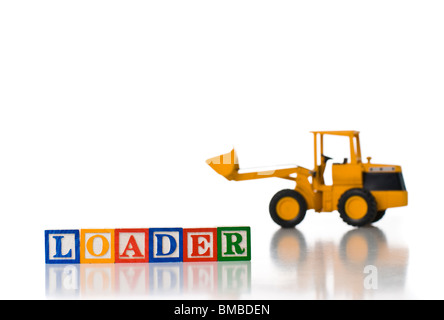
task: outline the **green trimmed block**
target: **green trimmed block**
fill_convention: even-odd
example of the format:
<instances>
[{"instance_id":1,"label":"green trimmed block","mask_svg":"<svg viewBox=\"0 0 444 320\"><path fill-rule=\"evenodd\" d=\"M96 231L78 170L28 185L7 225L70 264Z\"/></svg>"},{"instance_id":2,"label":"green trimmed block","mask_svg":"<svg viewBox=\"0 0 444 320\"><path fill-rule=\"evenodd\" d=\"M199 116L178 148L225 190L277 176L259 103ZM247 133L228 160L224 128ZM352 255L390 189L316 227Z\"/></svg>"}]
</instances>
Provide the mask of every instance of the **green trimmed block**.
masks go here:
<instances>
[{"instance_id":1,"label":"green trimmed block","mask_svg":"<svg viewBox=\"0 0 444 320\"><path fill-rule=\"evenodd\" d=\"M250 227L218 227L217 230L218 256L218 261L247 261L251 260L251 242Z\"/></svg>"}]
</instances>

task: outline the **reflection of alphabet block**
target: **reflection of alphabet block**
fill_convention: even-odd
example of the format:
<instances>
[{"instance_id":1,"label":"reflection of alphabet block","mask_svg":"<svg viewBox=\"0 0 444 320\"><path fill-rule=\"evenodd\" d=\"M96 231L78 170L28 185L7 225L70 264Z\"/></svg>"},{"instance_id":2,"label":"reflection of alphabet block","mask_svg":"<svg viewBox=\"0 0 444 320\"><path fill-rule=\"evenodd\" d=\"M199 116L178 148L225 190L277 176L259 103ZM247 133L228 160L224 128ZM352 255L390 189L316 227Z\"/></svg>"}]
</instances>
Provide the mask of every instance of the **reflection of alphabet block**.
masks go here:
<instances>
[{"instance_id":1,"label":"reflection of alphabet block","mask_svg":"<svg viewBox=\"0 0 444 320\"><path fill-rule=\"evenodd\" d=\"M251 248L250 231L250 227L217 227L218 257L218 261L226 261L251 260Z\"/></svg>"},{"instance_id":2,"label":"reflection of alphabet block","mask_svg":"<svg viewBox=\"0 0 444 320\"><path fill-rule=\"evenodd\" d=\"M188 292L194 293L204 293L213 294L216 292L218 281L218 262L214 262L198 263L183 263L184 281L184 290ZM240 262L223 262L226 263L242 263Z\"/></svg>"},{"instance_id":3,"label":"reflection of alphabet block","mask_svg":"<svg viewBox=\"0 0 444 320\"><path fill-rule=\"evenodd\" d=\"M141 296L149 293L149 263L117 263L114 265L115 277L115 288L116 292L120 293L124 297L128 297L132 295Z\"/></svg>"},{"instance_id":4,"label":"reflection of alphabet block","mask_svg":"<svg viewBox=\"0 0 444 320\"><path fill-rule=\"evenodd\" d=\"M150 281L150 292L154 293L171 294L179 294L182 292L183 284L183 270L182 263L158 263L150 265L150 273L149 277Z\"/></svg>"},{"instance_id":5,"label":"reflection of alphabet block","mask_svg":"<svg viewBox=\"0 0 444 320\"><path fill-rule=\"evenodd\" d=\"M183 260L184 262L203 261L217 261L217 228L194 228L192 229L183 229L183 239L184 253Z\"/></svg>"},{"instance_id":6,"label":"reflection of alphabet block","mask_svg":"<svg viewBox=\"0 0 444 320\"><path fill-rule=\"evenodd\" d=\"M80 263L80 254L79 250L80 246L79 235L79 230L45 230L45 248L46 264L65 264L72 263L70 264Z\"/></svg>"},{"instance_id":7,"label":"reflection of alphabet block","mask_svg":"<svg viewBox=\"0 0 444 320\"><path fill-rule=\"evenodd\" d=\"M90 296L100 298L113 295L115 291L115 264L108 263L104 264L81 264L80 269L81 295L85 297Z\"/></svg>"},{"instance_id":8,"label":"reflection of alphabet block","mask_svg":"<svg viewBox=\"0 0 444 320\"><path fill-rule=\"evenodd\" d=\"M232 261L230 262L226 262L218 263L218 291L223 294L238 294L250 292L251 286L251 261Z\"/></svg>"},{"instance_id":9,"label":"reflection of alphabet block","mask_svg":"<svg viewBox=\"0 0 444 320\"><path fill-rule=\"evenodd\" d=\"M183 228L149 228L149 262L183 262Z\"/></svg>"},{"instance_id":10,"label":"reflection of alphabet block","mask_svg":"<svg viewBox=\"0 0 444 320\"><path fill-rule=\"evenodd\" d=\"M80 264L47 264L46 267L46 295L49 296L60 299L61 297L71 299L79 296L80 292Z\"/></svg>"},{"instance_id":11,"label":"reflection of alphabet block","mask_svg":"<svg viewBox=\"0 0 444 320\"><path fill-rule=\"evenodd\" d=\"M114 245L114 229L81 229L81 248L80 253L81 255L80 259L81 263L114 263L115 258L114 253L115 250Z\"/></svg>"},{"instance_id":12,"label":"reflection of alphabet block","mask_svg":"<svg viewBox=\"0 0 444 320\"><path fill-rule=\"evenodd\" d=\"M115 229L115 263L127 263L148 262L149 257L148 254L148 229Z\"/></svg>"}]
</instances>

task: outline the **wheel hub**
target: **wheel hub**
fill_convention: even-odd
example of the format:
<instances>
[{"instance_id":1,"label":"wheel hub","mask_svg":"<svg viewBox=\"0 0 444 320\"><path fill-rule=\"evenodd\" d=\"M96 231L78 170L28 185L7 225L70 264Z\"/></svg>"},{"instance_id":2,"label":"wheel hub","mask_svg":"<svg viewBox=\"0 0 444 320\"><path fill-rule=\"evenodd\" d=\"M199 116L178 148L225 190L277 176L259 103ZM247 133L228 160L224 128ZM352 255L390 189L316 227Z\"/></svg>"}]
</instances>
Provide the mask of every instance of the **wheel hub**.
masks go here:
<instances>
[{"instance_id":1,"label":"wheel hub","mask_svg":"<svg viewBox=\"0 0 444 320\"><path fill-rule=\"evenodd\" d=\"M366 200L363 198L359 196L353 196L348 199L347 200L345 204L345 211L348 216L352 219L357 219L355 220L361 219L365 216L368 210L368 206Z\"/></svg>"},{"instance_id":2,"label":"wheel hub","mask_svg":"<svg viewBox=\"0 0 444 320\"><path fill-rule=\"evenodd\" d=\"M279 217L284 220L291 220L295 219L298 215L300 210L300 208L299 204L297 200L291 197L285 197L281 199L277 203L276 207L276 211Z\"/></svg>"}]
</instances>

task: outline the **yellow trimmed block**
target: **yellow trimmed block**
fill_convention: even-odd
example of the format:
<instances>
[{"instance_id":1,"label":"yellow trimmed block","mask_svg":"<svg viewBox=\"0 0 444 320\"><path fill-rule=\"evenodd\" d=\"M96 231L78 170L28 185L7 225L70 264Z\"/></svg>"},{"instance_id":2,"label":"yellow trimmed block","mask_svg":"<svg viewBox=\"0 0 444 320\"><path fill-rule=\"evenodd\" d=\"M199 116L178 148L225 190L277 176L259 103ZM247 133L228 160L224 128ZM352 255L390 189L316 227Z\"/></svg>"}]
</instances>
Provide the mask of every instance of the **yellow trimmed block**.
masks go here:
<instances>
[{"instance_id":1,"label":"yellow trimmed block","mask_svg":"<svg viewBox=\"0 0 444 320\"><path fill-rule=\"evenodd\" d=\"M81 229L80 254L80 263L115 263L114 233L114 229Z\"/></svg>"}]
</instances>

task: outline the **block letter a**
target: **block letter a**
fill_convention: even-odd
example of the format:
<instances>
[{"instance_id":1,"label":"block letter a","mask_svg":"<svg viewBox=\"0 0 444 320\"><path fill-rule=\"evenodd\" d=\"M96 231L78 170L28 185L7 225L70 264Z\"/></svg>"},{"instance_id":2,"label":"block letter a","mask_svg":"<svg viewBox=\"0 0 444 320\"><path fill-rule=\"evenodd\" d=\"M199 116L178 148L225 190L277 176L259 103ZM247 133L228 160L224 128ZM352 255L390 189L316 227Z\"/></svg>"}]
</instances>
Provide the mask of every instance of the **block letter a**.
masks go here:
<instances>
[{"instance_id":1,"label":"block letter a","mask_svg":"<svg viewBox=\"0 0 444 320\"><path fill-rule=\"evenodd\" d=\"M133 251L134 253L133 258L143 257L142 253L141 252L133 235L131 235L129 239L128 243L124 251L120 256L121 257L129 257L129 254L128 256L127 251Z\"/></svg>"}]
</instances>

